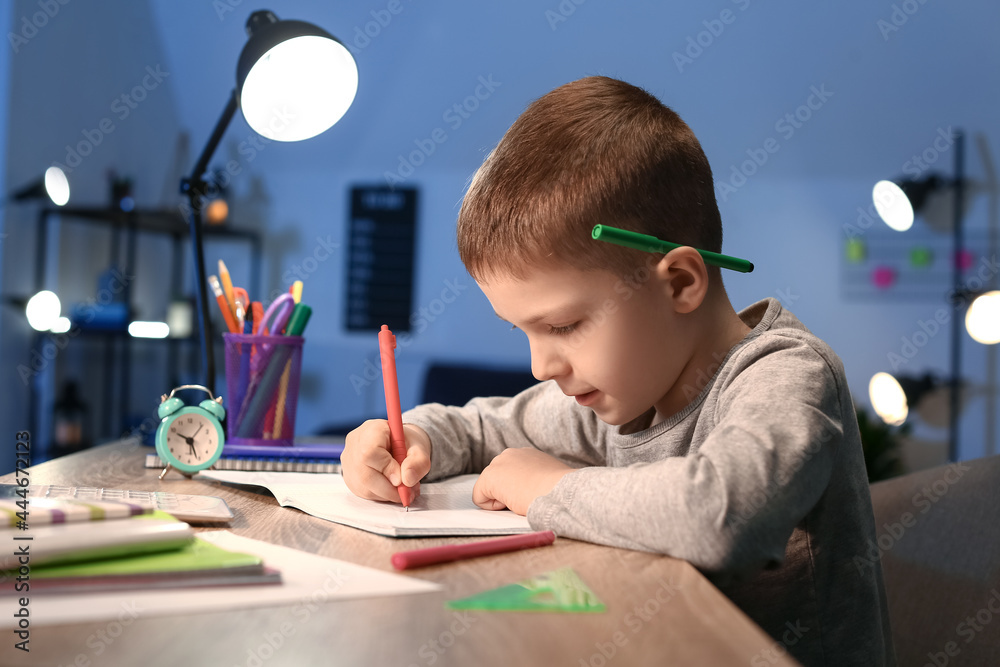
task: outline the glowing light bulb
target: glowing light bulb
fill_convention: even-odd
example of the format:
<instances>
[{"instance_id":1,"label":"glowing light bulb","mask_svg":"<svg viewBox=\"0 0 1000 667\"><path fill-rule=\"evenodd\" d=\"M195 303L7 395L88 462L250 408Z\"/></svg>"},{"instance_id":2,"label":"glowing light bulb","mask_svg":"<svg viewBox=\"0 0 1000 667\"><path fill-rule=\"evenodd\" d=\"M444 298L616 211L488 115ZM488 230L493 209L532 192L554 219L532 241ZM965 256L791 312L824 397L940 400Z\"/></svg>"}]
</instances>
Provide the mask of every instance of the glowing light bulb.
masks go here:
<instances>
[{"instance_id":1,"label":"glowing light bulb","mask_svg":"<svg viewBox=\"0 0 1000 667\"><path fill-rule=\"evenodd\" d=\"M875 184L872 194L874 206L879 215L888 226L894 230L902 232L911 228L914 221L914 212L910 200L898 185L890 181L882 180Z\"/></svg>"},{"instance_id":2,"label":"glowing light bulb","mask_svg":"<svg viewBox=\"0 0 1000 667\"><path fill-rule=\"evenodd\" d=\"M869 397L874 410L885 423L894 426L900 425L906 420L909 410L905 394L898 381L890 374L883 372L879 372L872 377L869 384Z\"/></svg>"},{"instance_id":3,"label":"glowing light bulb","mask_svg":"<svg viewBox=\"0 0 1000 667\"><path fill-rule=\"evenodd\" d=\"M286 40L269 49L251 68L242 86L240 103L245 119L254 131L268 139L287 142L308 139L321 133L340 120L354 101L358 86L358 72L355 60L343 44L326 37L307 35Z\"/></svg>"},{"instance_id":4,"label":"glowing light bulb","mask_svg":"<svg viewBox=\"0 0 1000 667\"><path fill-rule=\"evenodd\" d=\"M1000 342L1000 291L992 291L981 295L974 299L966 314L966 327L969 334L973 339L982 344L995 344Z\"/></svg>"},{"instance_id":5,"label":"glowing light bulb","mask_svg":"<svg viewBox=\"0 0 1000 667\"><path fill-rule=\"evenodd\" d=\"M57 322L60 316L61 304L57 295L51 291L43 290L30 298L26 306L26 315L30 326L37 331L49 331Z\"/></svg>"}]
</instances>

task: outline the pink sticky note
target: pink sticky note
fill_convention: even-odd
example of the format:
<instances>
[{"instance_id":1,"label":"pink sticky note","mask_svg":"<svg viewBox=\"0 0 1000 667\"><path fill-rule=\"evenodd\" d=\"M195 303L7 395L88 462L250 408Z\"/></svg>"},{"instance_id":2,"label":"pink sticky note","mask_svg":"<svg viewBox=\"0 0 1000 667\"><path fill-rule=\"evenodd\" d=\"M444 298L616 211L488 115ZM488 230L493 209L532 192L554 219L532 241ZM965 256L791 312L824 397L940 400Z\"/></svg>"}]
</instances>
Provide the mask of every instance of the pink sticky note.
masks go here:
<instances>
[{"instance_id":1,"label":"pink sticky note","mask_svg":"<svg viewBox=\"0 0 1000 667\"><path fill-rule=\"evenodd\" d=\"M879 266L872 271L871 278L873 284L880 289L889 289L896 281L896 272L893 268L886 266Z\"/></svg>"}]
</instances>

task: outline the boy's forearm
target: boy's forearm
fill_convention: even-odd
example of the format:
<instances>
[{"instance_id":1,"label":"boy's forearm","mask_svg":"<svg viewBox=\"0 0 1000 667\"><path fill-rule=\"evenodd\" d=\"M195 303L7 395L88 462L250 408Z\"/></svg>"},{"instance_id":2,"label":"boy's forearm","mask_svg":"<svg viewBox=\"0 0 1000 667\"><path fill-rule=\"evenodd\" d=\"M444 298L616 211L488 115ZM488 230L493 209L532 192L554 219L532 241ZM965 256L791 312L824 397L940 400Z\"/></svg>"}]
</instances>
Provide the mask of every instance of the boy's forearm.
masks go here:
<instances>
[{"instance_id":1,"label":"boy's forearm","mask_svg":"<svg viewBox=\"0 0 1000 667\"><path fill-rule=\"evenodd\" d=\"M431 468L425 479L429 481L471 472L472 450L474 446L467 430L454 423L454 417L447 413L454 408L437 404L425 404L403 413L404 424L411 424L420 428L426 433L431 443L432 450L431 459Z\"/></svg>"},{"instance_id":2,"label":"boy's forearm","mask_svg":"<svg viewBox=\"0 0 1000 667\"><path fill-rule=\"evenodd\" d=\"M519 436L516 429L507 429L507 433L500 432L494 425L495 420L491 416L503 409L505 404L514 399L504 398L478 398L461 407L426 403L403 414L403 421L421 427L428 435L432 444L433 452L428 480L440 479L461 474L481 472L498 453L511 446L523 446L523 436Z\"/></svg>"},{"instance_id":3,"label":"boy's forearm","mask_svg":"<svg viewBox=\"0 0 1000 667\"><path fill-rule=\"evenodd\" d=\"M475 398L463 407L429 404L418 406L402 414L404 422L411 423L426 431L433 445L432 468L426 479L432 480L468 473L480 473L495 457L508 448L533 447L560 459L572 466L603 464L605 460L593 433L581 434L573 417L566 414L565 407L573 401L562 394L555 383L541 383L513 397Z\"/></svg>"}]
</instances>

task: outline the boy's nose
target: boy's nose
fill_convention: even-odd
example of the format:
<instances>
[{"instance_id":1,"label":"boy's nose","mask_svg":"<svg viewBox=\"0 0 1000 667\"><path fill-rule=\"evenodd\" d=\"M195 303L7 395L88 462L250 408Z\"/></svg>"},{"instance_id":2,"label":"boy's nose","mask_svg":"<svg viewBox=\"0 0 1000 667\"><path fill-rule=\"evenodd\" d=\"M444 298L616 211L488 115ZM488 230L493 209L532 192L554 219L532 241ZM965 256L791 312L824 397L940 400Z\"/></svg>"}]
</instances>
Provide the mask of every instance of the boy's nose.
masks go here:
<instances>
[{"instance_id":1,"label":"boy's nose","mask_svg":"<svg viewBox=\"0 0 1000 667\"><path fill-rule=\"evenodd\" d=\"M538 380L542 381L563 376L569 372L569 365L566 359L551 345L532 343L530 347L532 375Z\"/></svg>"}]
</instances>

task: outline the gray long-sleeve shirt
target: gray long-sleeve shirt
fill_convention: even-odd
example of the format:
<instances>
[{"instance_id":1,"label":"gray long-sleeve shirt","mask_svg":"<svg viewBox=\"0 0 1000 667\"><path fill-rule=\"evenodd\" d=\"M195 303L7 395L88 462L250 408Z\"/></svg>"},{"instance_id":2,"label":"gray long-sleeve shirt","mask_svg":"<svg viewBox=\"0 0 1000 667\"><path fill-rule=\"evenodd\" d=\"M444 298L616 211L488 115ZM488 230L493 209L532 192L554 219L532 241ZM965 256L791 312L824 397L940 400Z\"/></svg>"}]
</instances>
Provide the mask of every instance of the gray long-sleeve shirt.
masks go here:
<instances>
[{"instance_id":1,"label":"gray long-sleeve shirt","mask_svg":"<svg viewBox=\"0 0 1000 667\"><path fill-rule=\"evenodd\" d=\"M682 411L649 428L628 434L599 420L594 413L563 394L554 381L543 382L512 398L476 398L462 408L427 404L404 413L404 421L423 427L433 441L430 479L480 471L506 447L534 447L581 469L566 474L550 493L532 502L527 518L534 529L611 546L650 551L688 560L712 579L726 595L776 640L775 652L786 650L805 665L895 665L880 562L869 555L876 534L858 426L842 365L837 355L774 299L764 299L738 314L752 330L691 392L692 400ZM746 657L752 666L771 664L771 653Z\"/></svg>"}]
</instances>

